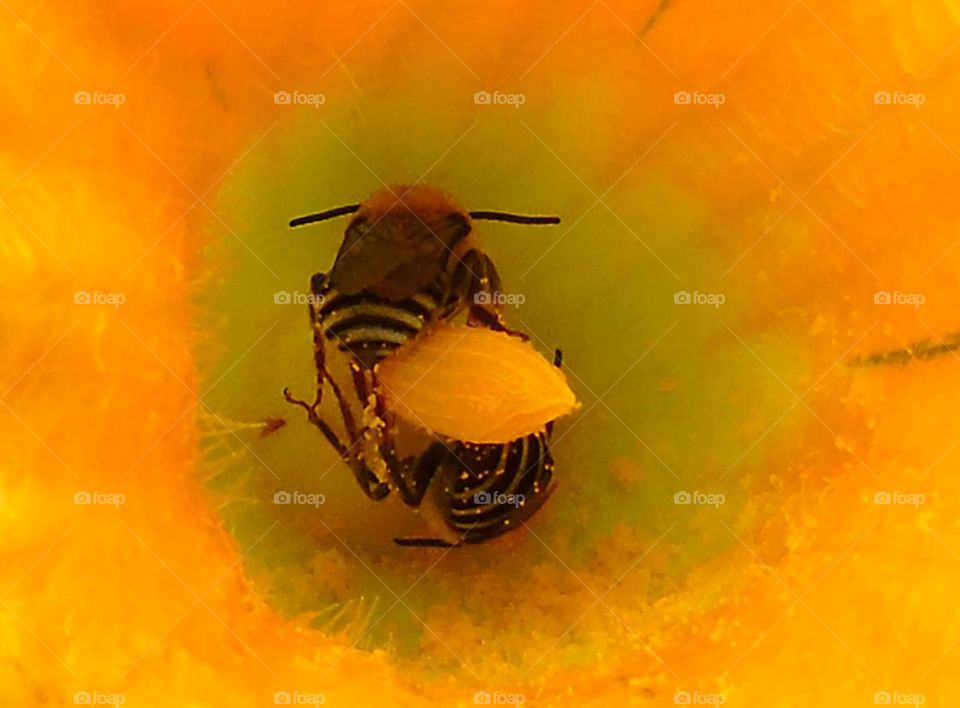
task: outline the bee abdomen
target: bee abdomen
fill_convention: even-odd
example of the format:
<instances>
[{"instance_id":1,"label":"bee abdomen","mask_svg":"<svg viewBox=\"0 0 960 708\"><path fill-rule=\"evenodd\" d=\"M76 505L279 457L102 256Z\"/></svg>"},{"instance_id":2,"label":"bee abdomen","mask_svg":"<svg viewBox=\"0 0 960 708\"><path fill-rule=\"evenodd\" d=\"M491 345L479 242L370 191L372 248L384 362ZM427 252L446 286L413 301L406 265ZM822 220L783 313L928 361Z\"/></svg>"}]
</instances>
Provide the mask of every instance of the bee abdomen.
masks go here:
<instances>
[{"instance_id":1,"label":"bee abdomen","mask_svg":"<svg viewBox=\"0 0 960 708\"><path fill-rule=\"evenodd\" d=\"M547 445L547 434L543 432L522 437L506 444L476 445L457 443L451 453L457 474L450 480L448 526L467 543L482 542L509 531L531 516L545 502L552 490L553 460Z\"/></svg>"},{"instance_id":2,"label":"bee abdomen","mask_svg":"<svg viewBox=\"0 0 960 708\"><path fill-rule=\"evenodd\" d=\"M329 295L318 310L318 319L325 338L335 343L341 351L351 354L364 366L370 368L420 331L436 307L436 301L428 294L421 295L395 302L388 301L371 294L343 295Z\"/></svg>"}]
</instances>

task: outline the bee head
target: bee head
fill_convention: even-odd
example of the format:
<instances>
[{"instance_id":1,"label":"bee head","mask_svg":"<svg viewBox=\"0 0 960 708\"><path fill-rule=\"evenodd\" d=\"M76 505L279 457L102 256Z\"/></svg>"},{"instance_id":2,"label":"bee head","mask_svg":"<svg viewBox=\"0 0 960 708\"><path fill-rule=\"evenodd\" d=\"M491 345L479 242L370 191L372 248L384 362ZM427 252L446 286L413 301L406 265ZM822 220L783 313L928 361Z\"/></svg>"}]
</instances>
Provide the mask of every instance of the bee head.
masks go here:
<instances>
[{"instance_id":1,"label":"bee head","mask_svg":"<svg viewBox=\"0 0 960 708\"><path fill-rule=\"evenodd\" d=\"M527 217L495 212L467 212L448 195L437 187L418 185L384 187L361 204L350 205L291 220L290 226L299 226L351 213L355 215L348 226L329 277L332 286L341 292L350 295L366 291L391 300L406 299L433 285L466 246L472 227L472 218L533 224L558 223L557 217Z\"/></svg>"},{"instance_id":2,"label":"bee head","mask_svg":"<svg viewBox=\"0 0 960 708\"><path fill-rule=\"evenodd\" d=\"M372 223L382 219L397 218L416 221L418 217L425 222L430 223L457 214L467 219L467 212L449 195L440 189L429 185L418 184L413 186L402 185L385 187L375 192L360 206L356 219L363 217Z\"/></svg>"},{"instance_id":3,"label":"bee head","mask_svg":"<svg viewBox=\"0 0 960 708\"><path fill-rule=\"evenodd\" d=\"M423 185L389 187L378 191L360 206L347 228L330 277L331 284L340 291L351 295L365 290L392 300L408 298L432 285L447 267L448 261L472 230L470 219L461 207L439 189Z\"/></svg>"}]
</instances>

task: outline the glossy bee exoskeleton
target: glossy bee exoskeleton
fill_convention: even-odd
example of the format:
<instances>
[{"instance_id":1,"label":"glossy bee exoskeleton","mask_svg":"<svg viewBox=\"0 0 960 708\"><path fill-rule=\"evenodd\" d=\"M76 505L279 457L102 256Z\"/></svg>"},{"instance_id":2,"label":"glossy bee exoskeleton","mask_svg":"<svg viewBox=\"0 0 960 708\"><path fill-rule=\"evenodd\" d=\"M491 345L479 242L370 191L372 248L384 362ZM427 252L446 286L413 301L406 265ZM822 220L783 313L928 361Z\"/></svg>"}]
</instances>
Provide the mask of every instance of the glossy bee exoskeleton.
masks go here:
<instances>
[{"instance_id":1,"label":"glossy bee exoskeleton","mask_svg":"<svg viewBox=\"0 0 960 708\"><path fill-rule=\"evenodd\" d=\"M288 401L306 409L309 418L351 468L362 490L372 499L383 499L393 487L400 489L406 502L418 506L427 488L406 481L448 477L453 458L485 479L480 461L487 465L487 473L527 478L515 464L516 454L499 465L486 451L478 457L464 443L436 441L420 456L400 459L394 449L392 435L380 425L370 425L370 414L359 418L327 364L327 348L332 345L346 355L355 399L367 412L378 407L374 366L434 321L447 321L465 314L467 324L508 331L502 319L498 298L477 295L498 293L501 281L490 258L472 242L472 220L496 220L525 224L556 224L557 217L529 217L496 212L466 212L444 193L430 186L384 188L362 204L345 206L290 221L293 227L354 213L330 273L316 273L311 280L312 301L310 307L318 390L312 404L284 393ZM343 442L318 412L326 384L332 387L348 442ZM531 468L549 470L552 466L546 446L546 438L523 439L521 446L541 451ZM506 448L516 449L518 440L505 444ZM463 458L475 458L475 463L466 466ZM536 488L548 486L537 481Z\"/></svg>"},{"instance_id":2,"label":"glossy bee exoskeleton","mask_svg":"<svg viewBox=\"0 0 960 708\"><path fill-rule=\"evenodd\" d=\"M419 458L416 471L422 484L430 484L434 517L440 521L435 527L442 537L435 539L408 538L395 540L400 546L444 546L484 542L518 527L541 507L554 489L552 481L554 463L548 446L551 430L517 439L507 444L474 444L457 442L450 446L436 442ZM419 506L423 498L414 494L403 499L411 506Z\"/></svg>"}]
</instances>

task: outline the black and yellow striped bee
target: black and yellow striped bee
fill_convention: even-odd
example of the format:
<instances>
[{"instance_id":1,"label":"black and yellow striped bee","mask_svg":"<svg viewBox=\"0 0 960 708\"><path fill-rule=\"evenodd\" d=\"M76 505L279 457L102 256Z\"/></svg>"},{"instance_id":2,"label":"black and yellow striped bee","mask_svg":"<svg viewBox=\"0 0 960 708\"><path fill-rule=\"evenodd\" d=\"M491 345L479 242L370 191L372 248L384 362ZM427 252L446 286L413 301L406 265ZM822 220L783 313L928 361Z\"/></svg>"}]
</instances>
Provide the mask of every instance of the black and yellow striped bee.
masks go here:
<instances>
[{"instance_id":1,"label":"black and yellow striped bee","mask_svg":"<svg viewBox=\"0 0 960 708\"><path fill-rule=\"evenodd\" d=\"M372 499L381 500L395 487L407 504L419 508L430 488L434 491L431 505L443 516L449 539L408 539L403 545L446 545L487 540L508 530L535 511L549 493L553 463L547 445L552 425L542 432L499 445L478 445L457 441L434 440L420 455L399 457L391 430L384 430L382 420L388 417L376 395L375 365L432 323L464 317L468 325L507 331L497 297L479 297L499 293L500 279L492 260L472 241L472 220L496 220L522 224L557 224L558 218L480 211L466 212L439 189L420 185L382 189L365 202L294 219L289 224L296 227L354 213L330 272L314 274L310 283L314 297L310 307L318 390L312 404L295 398L285 389L286 400L301 407L351 469L362 490ZM328 346L345 354L355 401L364 409L358 415L327 363ZM326 384L334 394L348 441L344 442L318 412ZM516 507L499 502L504 498L523 499Z\"/></svg>"}]
</instances>

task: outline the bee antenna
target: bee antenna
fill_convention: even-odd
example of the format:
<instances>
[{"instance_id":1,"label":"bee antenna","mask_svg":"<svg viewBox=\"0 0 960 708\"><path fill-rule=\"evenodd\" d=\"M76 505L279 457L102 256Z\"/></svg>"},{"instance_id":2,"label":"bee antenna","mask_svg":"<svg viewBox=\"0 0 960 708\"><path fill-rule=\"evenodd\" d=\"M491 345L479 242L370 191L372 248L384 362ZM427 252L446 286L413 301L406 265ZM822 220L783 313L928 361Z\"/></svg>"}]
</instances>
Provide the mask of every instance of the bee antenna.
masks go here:
<instances>
[{"instance_id":1,"label":"bee antenna","mask_svg":"<svg viewBox=\"0 0 960 708\"><path fill-rule=\"evenodd\" d=\"M289 227L295 227L335 218L340 216L357 212L360 207L359 203L335 208L326 211L295 218L289 222Z\"/></svg>"},{"instance_id":2,"label":"bee antenna","mask_svg":"<svg viewBox=\"0 0 960 708\"><path fill-rule=\"evenodd\" d=\"M560 223L560 218L555 216L534 216L518 215L509 213L492 211L472 211L468 213L472 219L498 221L521 224L544 225Z\"/></svg>"}]
</instances>

